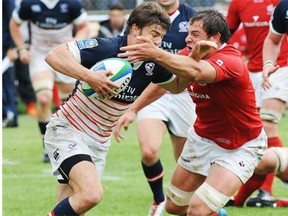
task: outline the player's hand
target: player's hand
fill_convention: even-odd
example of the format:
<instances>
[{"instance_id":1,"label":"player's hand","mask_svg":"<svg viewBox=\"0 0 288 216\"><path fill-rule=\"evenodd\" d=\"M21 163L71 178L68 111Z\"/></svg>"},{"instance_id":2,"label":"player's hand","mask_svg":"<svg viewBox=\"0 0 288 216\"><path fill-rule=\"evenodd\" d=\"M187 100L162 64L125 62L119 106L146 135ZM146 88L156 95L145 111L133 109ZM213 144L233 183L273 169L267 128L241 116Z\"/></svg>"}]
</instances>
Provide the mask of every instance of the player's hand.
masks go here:
<instances>
[{"instance_id":1,"label":"player's hand","mask_svg":"<svg viewBox=\"0 0 288 216\"><path fill-rule=\"evenodd\" d=\"M30 61L31 60L30 51L26 49L21 49L20 51L19 49L19 53L20 61L24 64L28 64Z\"/></svg>"},{"instance_id":2,"label":"player's hand","mask_svg":"<svg viewBox=\"0 0 288 216\"><path fill-rule=\"evenodd\" d=\"M11 48L10 50L9 48L6 54L6 55L9 59L10 62L15 62L18 58L17 50L13 48L14 49Z\"/></svg>"},{"instance_id":3,"label":"player's hand","mask_svg":"<svg viewBox=\"0 0 288 216\"><path fill-rule=\"evenodd\" d=\"M117 125L115 126L113 134L115 139L118 143L123 139L124 139L123 135L121 133L121 129L123 126L125 131L128 130L129 125L134 121L136 117L136 113L133 111L128 109L120 118L118 121Z\"/></svg>"},{"instance_id":4,"label":"player's hand","mask_svg":"<svg viewBox=\"0 0 288 216\"><path fill-rule=\"evenodd\" d=\"M207 54L211 54L217 51L218 49L217 44L215 42L211 41L203 40L199 40L201 41L197 41L195 45L192 50L192 51L189 56L193 58L194 60L198 61L205 57Z\"/></svg>"},{"instance_id":5,"label":"player's hand","mask_svg":"<svg viewBox=\"0 0 288 216\"><path fill-rule=\"evenodd\" d=\"M88 83L88 85L96 91L101 99L105 99L110 98L118 94L112 88L117 88L121 87L117 84L111 81L108 77L109 75L113 75L113 73L111 70L107 70L105 71L96 71L96 73L93 73L89 72L89 78L86 79L88 80L83 80Z\"/></svg>"},{"instance_id":6,"label":"player's hand","mask_svg":"<svg viewBox=\"0 0 288 216\"><path fill-rule=\"evenodd\" d=\"M272 65L264 65L263 70L262 76L262 80L261 84L263 89L266 90L267 90L272 86L270 80L269 81L269 76L280 68L280 66L278 65L275 66L271 64Z\"/></svg>"},{"instance_id":7,"label":"player's hand","mask_svg":"<svg viewBox=\"0 0 288 216\"><path fill-rule=\"evenodd\" d=\"M131 63L153 59L157 57L157 49L159 49L160 48L156 46L151 39L141 36L137 36L137 41L138 39L139 43L133 45L121 47L120 50L123 51L127 51L124 53L120 53L119 52L118 57L123 58L127 58L127 60Z\"/></svg>"}]
</instances>

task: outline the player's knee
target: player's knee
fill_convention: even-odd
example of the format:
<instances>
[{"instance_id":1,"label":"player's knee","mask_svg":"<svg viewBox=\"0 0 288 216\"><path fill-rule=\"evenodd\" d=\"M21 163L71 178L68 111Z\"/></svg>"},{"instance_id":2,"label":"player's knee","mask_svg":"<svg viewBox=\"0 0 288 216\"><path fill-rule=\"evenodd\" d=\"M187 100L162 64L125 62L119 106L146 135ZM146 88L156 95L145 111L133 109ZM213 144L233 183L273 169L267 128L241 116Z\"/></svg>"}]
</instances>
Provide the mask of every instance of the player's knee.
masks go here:
<instances>
[{"instance_id":1,"label":"player's knee","mask_svg":"<svg viewBox=\"0 0 288 216\"><path fill-rule=\"evenodd\" d=\"M207 205L210 209L208 212L209 213L211 209L213 212L215 212L219 210L227 203L230 198L230 197L225 195L221 193L205 182L196 190L195 195L197 195L203 202L203 204L205 203L206 205L201 205L193 204L193 202L191 202L192 206L192 209L197 212L206 212L207 210ZM193 206L193 205L197 205L197 206Z\"/></svg>"},{"instance_id":2,"label":"player's knee","mask_svg":"<svg viewBox=\"0 0 288 216\"><path fill-rule=\"evenodd\" d=\"M159 150L155 148L149 147L144 147L146 148L142 148L142 157L143 161L150 161L156 159L154 158L158 158Z\"/></svg>"},{"instance_id":3,"label":"player's knee","mask_svg":"<svg viewBox=\"0 0 288 216\"><path fill-rule=\"evenodd\" d=\"M49 104L50 101L52 101L52 97L53 97L52 91L54 83L53 80L47 79L43 79L45 80L37 80L33 82L33 88L35 92L37 98L37 102L41 105Z\"/></svg>"},{"instance_id":4,"label":"player's knee","mask_svg":"<svg viewBox=\"0 0 288 216\"><path fill-rule=\"evenodd\" d=\"M171 214L176 214L181 215L186 213L189 203L190 200L194 193L195 192L188 192L181 190L174 186L175 185L170 184L167 189L167 200L165 208L168 213Z\"/></svg>"},{"instance_id":5,"label":"player's knee","mask_svg":"<svg viewBox=\"0 0 288 216\"><path fill-rule=\"evenodd\" d=\"M40 107L43 107L50 106L50 104L52 101L52 92L49 90L45 90L47 91L42 91L37 93L36 95L37 99L37 101Z\"/></svg>"},{"instance_id":6,"label":"player's knee","mask_svg":"<svg viewBox=\"0 0 288 216\"><path fill-rule=\"evenodd\" d=\"M82 191L82 202L81 202L83 206L82 207L87 210L94 207L95 206L99 203L100 203L103 197L103 190L101 186L100 186L92 189L91 188L85 192L83 193Z\"/></svg>"}]
</instances>

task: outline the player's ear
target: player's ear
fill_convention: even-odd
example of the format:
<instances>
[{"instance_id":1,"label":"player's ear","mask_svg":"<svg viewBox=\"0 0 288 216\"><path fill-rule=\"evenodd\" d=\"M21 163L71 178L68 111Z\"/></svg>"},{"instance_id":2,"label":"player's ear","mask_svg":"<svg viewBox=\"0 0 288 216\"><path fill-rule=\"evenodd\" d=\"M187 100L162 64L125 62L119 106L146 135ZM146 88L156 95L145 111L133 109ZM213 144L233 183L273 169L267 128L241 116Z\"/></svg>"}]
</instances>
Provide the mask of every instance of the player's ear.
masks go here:
<instances>
[{"instance_id":1,"label":"player's ear","mask_svg":"<svg viewBox=\"0 0 288 216\"><path fill-rule=\"evenodd\" d=\"M210 37L210 40L217 43L219 40L220 42L221 35L218 31L217 33Z\"/></svg>"},{"instance_id":2,"label":"player's ear","mask_svg":"<svg viewBox=\"0 0 288 216\"><path fill-rule=\"evenodd\" d=\"M136 37L139 36L140 31L139 27L135 24L133 24L131 28L131 34Z\"/></svg>"}]
</instances>

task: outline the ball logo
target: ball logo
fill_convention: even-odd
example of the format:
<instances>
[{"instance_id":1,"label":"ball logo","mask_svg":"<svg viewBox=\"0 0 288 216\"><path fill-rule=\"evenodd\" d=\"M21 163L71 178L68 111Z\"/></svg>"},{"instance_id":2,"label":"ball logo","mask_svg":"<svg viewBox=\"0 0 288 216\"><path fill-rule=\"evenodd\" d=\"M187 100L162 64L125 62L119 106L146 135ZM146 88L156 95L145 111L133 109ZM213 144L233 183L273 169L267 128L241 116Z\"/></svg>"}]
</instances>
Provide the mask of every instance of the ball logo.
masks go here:
<instances>
[{"instance_id":1,"label":"ball logo","mask_svg":"<svg viewBox=\"0 0 288 216\"><path fill-rule=\"evenodd\" d=\"M112 90L116 92L118 94L124 90L127 87L131 80L133 71L131 64L126 60L119 58L108 58L96 63L95 65L90 68L90 70L95 72L100 71L107 70L111 70L113 74L108 77L112 82L117 83L120 87L118 88L112 87ZM88 97L92 99L96 99L99 100L100 98L97 92L92 88L85 82L81 82L81 85L83 93ZM109 94L110 98L116 95Z\"/></svg>"}]
</instances>

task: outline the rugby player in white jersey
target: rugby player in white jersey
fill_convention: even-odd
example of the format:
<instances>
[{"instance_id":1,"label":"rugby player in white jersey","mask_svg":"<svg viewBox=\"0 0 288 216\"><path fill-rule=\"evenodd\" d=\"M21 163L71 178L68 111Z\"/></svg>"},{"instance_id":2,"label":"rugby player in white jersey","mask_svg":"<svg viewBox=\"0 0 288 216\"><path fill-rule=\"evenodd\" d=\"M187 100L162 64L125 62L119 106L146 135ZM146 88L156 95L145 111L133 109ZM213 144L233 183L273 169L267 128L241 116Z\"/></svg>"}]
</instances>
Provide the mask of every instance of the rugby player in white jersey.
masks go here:
<instances>
[{"instance_id":1,"label":"rugby player in white jersey","mask_svg":"<svg viewBox=\"0 0 288 216\"><path fill-rule=\"evenodd\" d=\"M188 80L177 78L166 69L152 61L136 62L133 66L133 73L130 83L122 92L107 100L108 95L114 93L108 86L117 86L106 77L109 71L93 73L89 70L96 62L108 58L117 56L122 46L142 43L136 37L141 36L151 39L155 45L159 46L163 37L172 24L166 12L156 2L147 2L141 4L133 10L127 22L127 26L125 35L112 38L95 38L70 42L63 44L49 52L46 57L46 61L57 71L88 83L104 99L99 100L89 98L83 94L79 81L76 82L75 88L69 99L61 106L59 111L53 115L48 125L44 140L45 144L52 166L53 174L58 176L57 205L48 215L82 215L101 201L103 194L103 190L100 179L105 165L106 157L111 141L112 130L121 116L151 82L163 86L169 91L175 93L182 92L188 84Z\"/></svg>"},{"instance_id":2,"label":"rugby player in white jersey","mask_svg":"<svg viewBox=\"0 0 288 216\"><path fill-rule=\"evenodd\" d=\"M48 51L64 42L73 40L73 30L75 29L74 39L78 39L87 38L89 34L87 15L82 6L79 0L23 0L18 7L14 10L10 24L10 28L11 34L20 55L20 60L24 63L29 63L29 68L32 85L36 95L37 103L37 118L40 132L43 139L46 130L46 126L52 114L51 107L53 94L52 92L54 83L55 81L60 92L61 99L65 100L74 87L75 79L59 73L52 69L44 60ZM20 30L20 26L25 20L30 22L31 26L31 35L32 39L30 49L27 50L24 43L25 42ZM50 162L47 153L43 149L43 162Z\"/></svg>"}]
</instances>

